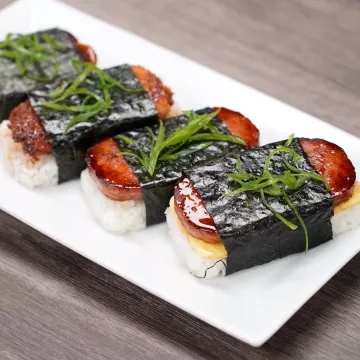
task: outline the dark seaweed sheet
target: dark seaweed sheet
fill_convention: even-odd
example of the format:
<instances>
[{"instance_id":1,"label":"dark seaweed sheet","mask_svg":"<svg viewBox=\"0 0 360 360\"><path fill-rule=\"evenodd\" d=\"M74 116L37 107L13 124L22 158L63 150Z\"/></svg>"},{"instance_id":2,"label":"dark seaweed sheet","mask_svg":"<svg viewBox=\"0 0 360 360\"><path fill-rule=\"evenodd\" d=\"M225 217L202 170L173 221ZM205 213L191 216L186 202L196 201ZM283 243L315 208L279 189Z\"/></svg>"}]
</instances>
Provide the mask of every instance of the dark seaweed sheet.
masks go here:
<instances>
[{"instance_id":1,"label":"dark seaweed sheet","mask_svg":"<svg viewBox=\"0 0 360 360\"><path fill-rule=\"evenodd\" d=\"M297 230L293 231L271 213L262 202L260 195L253 193L245 193L237 196L225 197L222 194L234 191L234 182L225 175L236 172L237 156L232 156L217 163L213 163L185 172L203 199L210 214L213 218L220 236L228 253L227 264L227 274L258 265L305 250L305 241L304 232L300 224ZM309 234L309 248L315 247L333 238L330 219L333 215L333 197L322 182L311 180L298 190L289 196L305 221ZM271 151L285 142L279 142L241 153L242 170L261 176L264 167L265 161ZM298 223L296 217L281 197L267 197L270 204L276 211L292 222ZM291 164L300 169L307 171L313 170L297 138L290 147L303 157L302 161L296 165L292 160L291 156L285 156ZM272 160L270 168L271 172L278 174L282 173L285 169L280 155L276 155Z\"/></svg>"},{"instance_id":2,"label":"dark seaweed sheet","mask_svg":"<svg viewBox=\"0 0 360 360\"><path fill-rule=\"evenodd\" d=\"M141 184L146 210L146 222L147 226L156 224L165 221L165 217L164 213L173 194L173 189L176 182L181 176L183 170L190 169L196 166L202 165L212 160L222 157L230 152L240 153L238 151L243 151L244 147L233 143L219 142L215 142L210 147L192 154L186 155L175 161L167 161L159 163L156 174L151 178L137 159L126 155L126 159L137 176ZM134 140L148 153L151 148L151 138L147 130L143 128L137 130L133 130L125 134ZM173 132L177 127L185 125L188 120L187 116L181 115L165 121L165 130L167 136ZM223 133L230 134L225 124L219 118L215 117L211 122ZM121 151L132 151L136 152L137 149L121 140L116 139L120 147ZM198 114L209 113L214 112L209 108L197 111ZM156 134L158 130L158 125L151 127Z\"/></svg>"},{"instance_id":3,"label":"dark seaweed sheet","mask_svg":"<svg viewBox=\"0 0 360 360\"><path fill-rule=\"evenodd\" d=\"M14 62L10 59L0 57L0 122L8 117L13 108L26 99L26 94L38 87L45 84L42 82L36 81L26 77L18 77L19 71ZM59 67L59 76L65 77L70 76L75 74L71 61L72 59L85 60L82 55L73 45L72 39L76 39L69 33L59 29L51 29L37 32L38 35L46 34L54 38L59 45L65 50L58 53ZM36 67L33 66L30 70L32 74L43 77L47 76L51 77L54 70L54 60L50 59L39 62Z\"/></svg>"},{"instance_id":4,"label":"dark seaweed sheet","mask_svg":"<svg viewBox=\"0 0 360 360\"><path fill-rule=\"evenodd\" d=\"M79 177L82 170L86 167L85 160L86 150L101 139L137 127L154 124L157 120L157 113L156 108L146 92L129 94L116 88L110 90L113 103L111 110L101 113L89 121L76 124L63 134L67 125L75 115L71 112L55 111L45 108L40 105L41 99L46 98L51 90L55 88L57 84L52 84L44 87L31 93L29 97L32 105L43 124L52 148L52 152L56 159L57 164L59 168L59 183L64 182ZM121 65L109 69L103 70L108 74L125 86L132 89L142 89L142 85L133 72L129 65ZM98 81L95 75L91 75L88 82L83 86L93 91L99 92L96 87ZM82 101L82 96L72 96L68 105L77 105Z\"/></svg>"}]
</instances>

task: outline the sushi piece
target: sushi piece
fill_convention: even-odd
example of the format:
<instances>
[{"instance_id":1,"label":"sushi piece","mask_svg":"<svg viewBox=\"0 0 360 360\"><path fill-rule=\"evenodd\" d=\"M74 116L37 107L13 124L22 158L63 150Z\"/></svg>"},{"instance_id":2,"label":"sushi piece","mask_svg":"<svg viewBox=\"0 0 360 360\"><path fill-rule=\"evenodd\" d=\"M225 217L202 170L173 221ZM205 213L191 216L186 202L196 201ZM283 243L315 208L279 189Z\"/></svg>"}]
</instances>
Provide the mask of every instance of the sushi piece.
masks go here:
<instances>
[{"instance_id":1,"label":"sushi piece","mask_svg":"<svg viewBox=\"0 0 360 360\"><path fill-rule=\"evenodd\" d=\"M342 148L332 143L319 139L296 138L290 141L271 144L245 152L238 157L235 156L184 172L183 176L177 183L167 211L167 220L171 237L182 260L193 275L200 278L212 278L226 275L296 253L305 251L326 242L343 233L360 225L360 185L356 180L355 168Z\"/></svg>"},{"instance_id":2,"label":"sushi piece","mask_svg":"<svg viewBox=\"0 0 360 360\"><path fill-rule=\"evenodd\" d=\"M103 227L110 232L121 233L143 229L147 226L153 225L165 221L165 211L171 198L176 181L181 177L183 169L188 169L203 164L231 153L238 153L247 148L252 148L258 146L259 132L253 123L238 112L225 109L207 108L188 114L172 118L166 121L164 127L161 123L149 129L132 130L119 137L105 139L88 150L87 159L88 168L81 174L81 185L89 208Z\"/></svg>"},{"instance_id":3,"label":"sushi piece","mask_svg":"<svg viewBox=\"0 0 360 360\"><path fill-rule=\"evenodd\" d=\"M51 186L79 177L82 170L86 167L85 158L86 150L101 139L129 129L156 123L159 117L166 118L174 110L172 92L151 72L139 66L120 65L106 70L101 70L89 63L74 62L74 66L78 72L78 76L69 80L63 80L34 91L29 95L27 100L19 105L11 112L9 121L4 121L0 127L0 140L7 165L16 180L26 186L30 187Z\"/></svg>"},{"instance_id":4,"label":"sushi piece","mask_svg":"<svg viewBox=\"0 0 360 360\"><path fill-rule=\"evenodd\" d=\"M73 59L90 62L96 65L97 59L95 51L89 46L81 43L71 34L61 29L54 28L27 35L15 35L9 34L3 42L0 42L0 122L8 118L11 110L26 99L26 94L35 89L47 83L51 83L59 77L68 77L76 74L72 64Z\"/></svg>"}]
</instances>

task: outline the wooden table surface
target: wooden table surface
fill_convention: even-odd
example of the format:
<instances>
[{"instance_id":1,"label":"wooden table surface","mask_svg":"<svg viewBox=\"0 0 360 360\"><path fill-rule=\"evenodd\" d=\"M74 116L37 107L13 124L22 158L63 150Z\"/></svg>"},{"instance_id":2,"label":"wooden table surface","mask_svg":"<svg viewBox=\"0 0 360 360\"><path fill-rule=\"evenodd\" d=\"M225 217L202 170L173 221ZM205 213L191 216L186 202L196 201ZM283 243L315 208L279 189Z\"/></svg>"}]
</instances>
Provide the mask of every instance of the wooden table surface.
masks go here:
<instances>
[{"instance_id":1,"label":"wooden table surface","mask_svg":"<svg viewBox=\"0 0 360 360\"><path fill-rule=\"evenodd\" d=\"M55 242L0 211L0 360L104 359L360 359L360 256L356 257L310 300L268 343L257 349L244 344L157 298ZM207 65L355 134L360 136L360 2L356 0L189 0L132 0L65 0L70 4L105 20L128 29L142 36ZM10 1L0 0L1 7Z\"/></svg>"}]
</instances>

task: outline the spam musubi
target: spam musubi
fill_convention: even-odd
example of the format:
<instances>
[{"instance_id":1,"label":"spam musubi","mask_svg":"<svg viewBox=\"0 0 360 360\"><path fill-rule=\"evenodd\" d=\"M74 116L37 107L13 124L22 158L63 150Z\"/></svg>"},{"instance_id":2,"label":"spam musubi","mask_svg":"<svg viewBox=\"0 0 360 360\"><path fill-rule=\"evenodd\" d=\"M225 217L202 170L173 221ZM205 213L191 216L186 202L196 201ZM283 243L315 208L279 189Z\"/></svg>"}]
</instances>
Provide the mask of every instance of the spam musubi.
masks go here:
<instances>
[{"instance_id":1,"label":"spam musubi","mask_svg":"<svg viewBox=\"0 0 360 360\"><path fill-rule=\"evenodd\" d=\"M223 108L206 108L195 112L188 112L180 116L174 117L151 127L132 130L116 137L103 140L88 150L87 159L88 168L82 173L81 184L87 202L92 212L105 229L112 232L121 233L138 230L165 221L165 211L172 195L175 183L181 176L183 170L198 166L231 153L238 153L250 148L258 146L259 138L259 132L254 124L240 113Z\"/></svg>"},{"instance_id":2,"label":"spam musubi","mask_svg":"<svg viewBox=\"0 0 360 360\"><path fill-rule=\"evenodd\" d=\"M29 94L27 100L16 107L11 113L8 121L4 121L0 127L0 141L3 145L5 160L15 179L28 187L51 186L79 177L81 172L86 167L85 155L88 148L100 140L126 130L156 123L159 117L163 119L170 115L173 108L172 92L154 74L140 66L122 65L103 70L90 63L73 60L73 67L78 76L67 79L63 79L35 90Z\"/></svg>"},{"instance_id":3,"label":"spam musubi","mask_svg":"<svg viewBox=\"0 0 360 360\"><path fill-rule=\"evenodd\" d=\"M72 64L73 59L90 62L96 64L97 59L95 51L89 46L81 43L71 34L66 31L56 28L25 35L19 34L8 34L4 40L0 43L0 121L7 119L12 109L26 99L26 94L35 89L42 86L47 83L51 83L60 77L68 77L76 74Z\"/></svg>"},{"instance_id":4,"label":"spam musubi","mask_svg":"<svg viewBox=\"0 0 360 360\"><path fill-rule=\"evenodd\" d=\"M192 274L200 278L210 278L226 275L296 253L306 251L332 239L342 233L359 225L360 221L360 188L353 165L342 148L325 140L290 137L288 141L270 144L215 162L185 172L176 185L167 213L167 219L170 233L178 252Z\"/></svg>"}]
</instances>

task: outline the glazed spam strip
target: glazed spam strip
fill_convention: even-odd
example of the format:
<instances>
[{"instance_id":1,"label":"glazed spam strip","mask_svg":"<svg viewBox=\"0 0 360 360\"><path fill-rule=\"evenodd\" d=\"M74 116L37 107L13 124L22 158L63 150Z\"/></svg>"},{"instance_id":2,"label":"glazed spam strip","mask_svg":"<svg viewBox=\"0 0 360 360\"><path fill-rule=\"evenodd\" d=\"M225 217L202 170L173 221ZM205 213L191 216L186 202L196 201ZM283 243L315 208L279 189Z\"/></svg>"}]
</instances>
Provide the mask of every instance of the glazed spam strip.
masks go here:
<instances>
[{"instance_id":1,"label":"glazed spam strip","mask_svg":"<svg viewBox=\"0 0 360 360\"><path fill-rule=\"evenodd\" d=\"M164 212L173 191L174 184L181 176L182 170L203 164L209 161L226 155L232 152L243 151L244 147L234 143L214 142L211 146L197 152L183 156L176 160L160 162L158 172L151 178L136 158L126 155L129 151L133 151L134 147L121 140L111 138L102 141L89 149L87 157L88 170L92 180L103 195L112 201L121 202L136 200L144 200L146 209L146 225L152 225L165 220ZM230 134L240 137L247 142L249 149L258 146L259 132L253 123L241 114L224 108L207 108L197 112L199 115L219 111L216 117L212 120L212 124L220 131L225 134ZM140 129L124 134L135 141L139 142L144 149L149 149L151 142L151 137L146 129ZM170 134L188 122L188 118L185 114L168 120L165 124L166 133ZM157 134L159 126L153 126L153 132Z\"/></svg>"},{"instance_id":2,"label":"glazed spam strip","mask_svg":"<svg viewBox=\"0 0 360 360\"><path fill-rule=\"evenodd\" d=\"M72 60L75 59L82 61L87 61L96 64L97 59L95 51L89 46L81 43L71 34L60 29L50 29L35 33L39 40L40 44L48 46L43 38L52 39L58 49L55 57L43 60L39 60L29 68L28 75L21 76L19 73L19 68L13 58L8 53L11 49L3 46L4 42L0 43L1 51L7 56L2 56L0 51L0 122L8 117L12 109L26 99L26 94L31 91L44 85L43 79L49 78L48 83L54 74L55 65L55 61L58 61L58 70L55 75L54 81L59 77L67 77L75 74L72 64Z\"/></svg>"},{"instance_id":3,"label":"glazed spam strip","mask_svg":"<svg viewBox=\"0 0 360 360\"><path fill-rule=\"evenodd\" d=\"M236 187L236 183L227 174L236 172L238 160L235 156L226 160L186 172L175 187L174 198L167 220L177 226L192 245L193 249L202 250L207 249L209 255L214 249L214 267L208 270L211 264L199 271L206 276L205 271L216 273L215 268L228 274L298 252L305 251L305 240L304 231L294 213L281 196L267 196L267 202L273 210L299 226L293 231L276 217L265 204L259 193L247 192L232 196L228 196ZM343 149L336 145L321 139L302 139L295 139L290 148L302 156L301 162L291 164L304 173L317 172L325 182L309 179L303 186L287 195L291 200L305 223L309 236L309 248L314 247L333 238L333 223L334 208L351 200L356 177L355 169ZM240 155L242 171L259 176L263 171L267 157L274 150L284 145L284 143L274 143L252 150ZM280 152L271 160L270 170L279 175L287 171ZM291 163L291 158L285 157Z\"/></svg>"},{"instance_id":4,"label":"glazed spam strip","mask_svg":"<svg viewBox=\"0 0 360 360\"><path fill-rule=\"evenodd\" d=\"M25 152L32 156L38 156L47 154L52 152L49 137L40 118L29 100L27 100L14 109L10 115L10 127L15 141L22 143ZM155 106L160 118L165 119L170 112L173 104L172 93L170 89L164 85L158 77L141 66L131 66L131 70L144 88ZM134 98L130 95L129 100Z\"/></svg>"},{"instance_id":5,"label":"glazed spam strip","mask_svg":"<svg viewBox=\"0 0 360 360\"><path fill-rule=\"evenodd\" d=\"M117 87L110 88L111 108L107 111L97 113L88 120L81 121L75 124L70 124L78 113L68 111L60 111L47 108L42 104L44 100L52 100L51 93L63 85L62 81L56 84L51 84L34 91L28 96L28 100L22 103L11 112L9 127L12 138L15 142L22 145L24 153L33 158L35 163L44 156L54 155L58 169L58 179L59 183L78 177L86 165L84 160L86 151L89 147L101 139L135 127L153 124L158 121L158 114L165 118L171 110L173 103L171 90L165 86L154 74L139 66L120 65L103 71L123 86L132 91L123 91ZM91 73L83 85L85 90L96 94L99 79ZM83 101L86 95L76 94L66 99L66 106L77 105Z\"/></svg>"},{"instance_id":6,"label":"glazed spam strip","mask_svg":"<svg viewBox=\"0 0 360 360\"><path fill-rule=\"evenodd\" d=\"M334 206L338 205L351 197L352 191L355 181L356 176L354 168L343 149L336 145L325 140L301 138L299 141L301 146L313 168L323 177L329 186L334 199ZM220 243L221 239L216 229L215 223L206 208L205 204L200 195L187 177L184 177L175 188L175 205L176 213L191 236L209 243ZM189 195L185 196L183 191L181 191L182 186L189 189ZM201 214L201 218L199 219L197 214ZM185 202L187 205L185 209Z\"/></svg>"}]
</instances>

